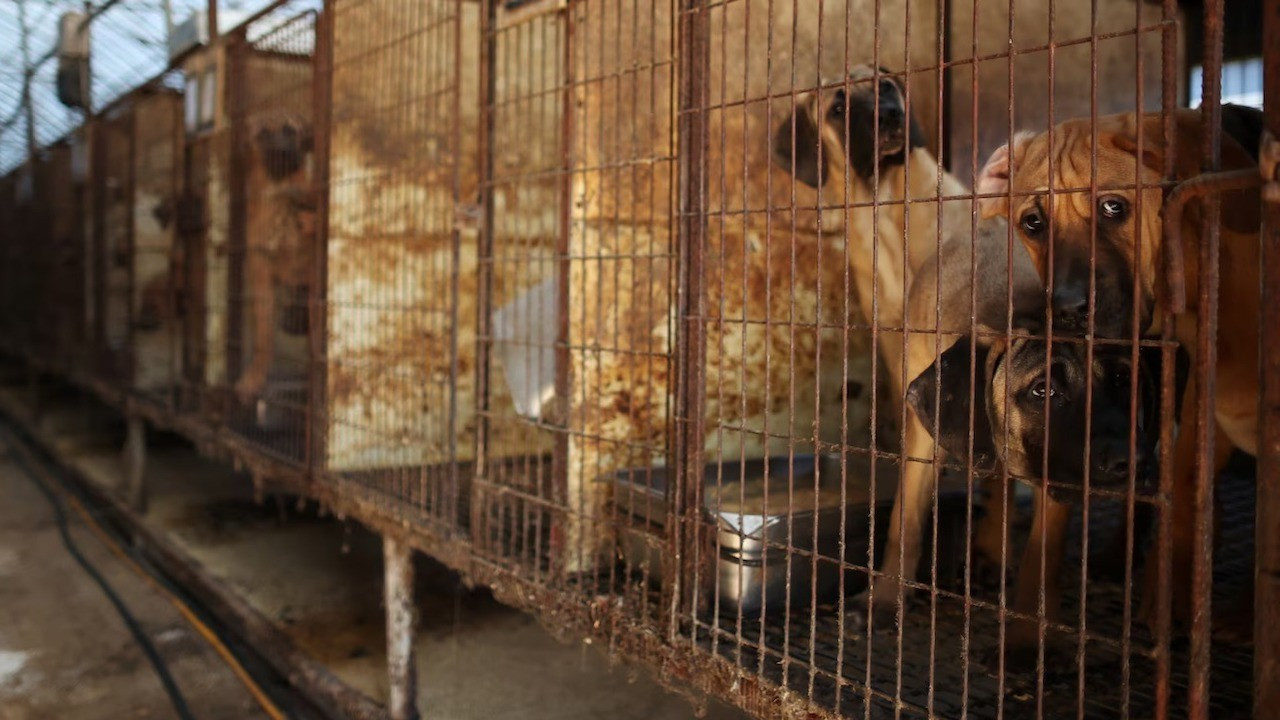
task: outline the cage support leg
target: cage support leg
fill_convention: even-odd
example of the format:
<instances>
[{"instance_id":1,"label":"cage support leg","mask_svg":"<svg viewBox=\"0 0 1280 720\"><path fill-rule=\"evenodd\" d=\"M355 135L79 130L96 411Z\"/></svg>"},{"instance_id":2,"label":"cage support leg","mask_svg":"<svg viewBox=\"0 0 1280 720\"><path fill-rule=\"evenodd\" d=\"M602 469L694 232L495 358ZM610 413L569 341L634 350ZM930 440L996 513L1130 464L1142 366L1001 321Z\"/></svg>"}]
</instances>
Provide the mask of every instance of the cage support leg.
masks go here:
<instances>
[{"instance_id":1,"label":"cage support leg","mask_svg":"<svg viewBox=\"0 0 1280 720\"><path fill-rule=\"evenodd\" d=\"M387 663L389 686L388 709L391 720L418 720L416 664L413 647L416 625L416 615L413 589L414 579L412 549L401 541L383 536L387 646Z\"/></svg>"},{"instance_id":2,"label":"cage support leg","mask_svg":"<svg viewBox=\"0 0 1280 720\"><path fill-rule=\"evenodd\" d=\"M147 504L147 497L145 479L146 451L146 429L143 419L132 415L127 420L127 431L123 454L125 469L127 500L131 508L138 513L145 513Z\"/></svg>"}]
</instances>

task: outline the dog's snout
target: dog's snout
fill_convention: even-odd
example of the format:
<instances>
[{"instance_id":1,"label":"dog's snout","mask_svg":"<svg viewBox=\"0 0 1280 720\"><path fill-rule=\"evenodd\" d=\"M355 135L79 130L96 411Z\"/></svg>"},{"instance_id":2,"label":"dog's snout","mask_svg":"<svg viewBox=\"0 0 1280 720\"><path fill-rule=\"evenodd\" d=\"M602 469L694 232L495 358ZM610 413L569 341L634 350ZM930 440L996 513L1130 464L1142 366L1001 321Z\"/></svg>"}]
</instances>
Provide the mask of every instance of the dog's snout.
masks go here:
<instances>
[{"instance_id":1,"label":"dog's snout","mask_svg":"<svg viewBox=\"0 0 1280 720\"><path fill-rule=\"evenodd\" d=\"M1103 476L1096 479L1101 482L1110 484L1127 482L1132 467L1136 470L1135 478L1141 482L1149 468L1149 459L1145 450L1140 443L1130 451L1129 443L1116 438L1098 441L1095 459L1095 470Z\"/></svg>"},{"instance_id":2,"label":"dog's snout","mask_svg":"<svg viewBox=\"0 0 1280 720\"><path fill-rule=\"evenodd\" d=\"M888 104L880 106L879 115L882 126L886 125L893 126L901 126L905 116L903 109L896 105Z\"/></svg>"},{"instance_id":3,"label":"dog's snout","mask_svg":"<svg viewBox=\"0 0 1280 720\"><path fill-rule=\"evenodd\" d=\"M1088 310L1088 298L1085 289L1075 284L1061 284L1053 290L1052 302L1055 321L1067 329L1083 329L1086 325Z\"/></svg>"}]
</instances>

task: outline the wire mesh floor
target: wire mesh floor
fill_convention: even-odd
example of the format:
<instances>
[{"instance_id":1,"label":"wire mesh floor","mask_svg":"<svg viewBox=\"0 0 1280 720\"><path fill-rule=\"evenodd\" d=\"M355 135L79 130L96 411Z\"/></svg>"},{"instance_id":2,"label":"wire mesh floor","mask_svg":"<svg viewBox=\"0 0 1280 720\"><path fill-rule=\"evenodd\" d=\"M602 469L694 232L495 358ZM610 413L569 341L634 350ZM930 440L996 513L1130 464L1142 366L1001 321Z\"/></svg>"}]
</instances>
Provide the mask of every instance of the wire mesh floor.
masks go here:
<instances>
[{"instance_id":1,"label":"wire mesh floor","mask_svg":"<svg viewBox=\"0 0 1280 720\"><path fill-rule=\"evenodd\" d=\"M920 592L907 604L900 642L897 627L874 630L871 636L847 630L841 653L839 639L843 625L862 628L851 620L842 624L835 606L820 606L812 618L808 608L788 615L744 618L739 636L737 612L721 613L718 623L699 622L699 644L776 683L851 717L1035 717L1058 718L1151 717L1157 670L1150 651L1155 645L1145 625L1134 616L1130 624L1127 678L1122 650L1124 583L1097 578L1089 571L1083 673L1078 662L1079 634L1050 630L1046 634L1043 681L1038 681L1036 662L1024 667L1007 666L1003 683L986 663L998 650L999 624L995 610L974 607L966 620L962 599L939 596L932 621L927 594ZM1223 526L1215 557L1214 606L1219 617L1231 612L1253 568L1255 486L1252 469L1237 457L1219 482ZM1252 647L1215 641L1212 650L1211 716L1218 718L1249 717L1252 699ZM1074 520L1063 577L1063 624L1079 627L1080 512ZM1170 717L1185 717L1189 643L1177 635L1171 644ZM1104 548L1122 519L1119 506L1095 506L1090 513L1090 555ZM1012 529L1009 545L1016 553L1029 530L1029 507ZM978 589L975 578L973 597L993 603L999 601L995 582ZM1131 606L1135 616L1140 596L1141 564L1136 558ZM1006 573L1007 603L1012 603L1013 567Z\"/></svg>"}]
</instances>

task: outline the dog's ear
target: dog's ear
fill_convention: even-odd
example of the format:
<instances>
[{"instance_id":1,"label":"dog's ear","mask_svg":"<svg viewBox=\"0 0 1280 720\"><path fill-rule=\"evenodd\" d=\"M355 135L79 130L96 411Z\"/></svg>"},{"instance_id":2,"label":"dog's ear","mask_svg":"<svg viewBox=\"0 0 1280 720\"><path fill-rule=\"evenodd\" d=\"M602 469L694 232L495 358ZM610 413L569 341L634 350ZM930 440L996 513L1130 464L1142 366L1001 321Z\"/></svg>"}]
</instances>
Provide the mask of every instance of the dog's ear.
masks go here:
<instances>
[{"instance_id":1,"label":"dog's ear","mask_svg":"<svg viewBox=\"0 0 1280 720\"><path fill-rule=\"evenodd\" d=\"M1035 136L1031 132L1017 132L1011 142L1000 146L990 156L978 176L975 192L981 195L1002 195L1008 193L1011 176L1013 158L1020 149ZM982 198L979 202L983 218L1006 215L1009 209L1007 197Z\"/></svg>"},{"instance_id":2,"label":"dog's ear","mask_svg":"<svg viewBox=\"0 0 1280 720\"><path fill-rule=\"evenodd\" d=\"M963 337L937 358L933 364L911 382L906 393L907 402L927 431L935 436L935 442L956 461L978 467L987 466L996 456L985 399L990 381L988 375L988 345L980 340L975 345L970 337ZM969 434L971 407L973 418L973 456L969 455Z\"/></svg>"},{"instance_id":3,"label":"dog's ear","mask_svg":"<svg viewBox=\"0 0 1280 720\"><path fill-rule=\"evenodd\" d=\"M928 140L913 111L908 117L908 153L911 149L928 147ZM903 77L891 76L894 83L898 89L902 106L906 108L906 89ZM881 66L880 70L883 75L890 75L889 71Z\"/></svg>"},{"instance_id":4,"label":"dog's ear","mask_svg":"<svg viewBox=\"0 0 1280 720\"><path fill-rule=\"evenodd\" d=\"M1260 112L1250 108L1227 104L1222 106L1222 166L1224 170L1241 169L1256 166L1262 119ZM1201 164L1203 127L1199 111L1182 111L1175 116L1175 144L1174 172L1177 179L1185 180L1203 173ZM1236 232L1250 234L1258 232L1261 221L1259 194L1256 189L1227 191L1221 194L1221 216L1223 225ZM1143 145L1140 158L1143 165L1161 176L1165 174L1166 148L1162 140L1163 126L1159 115L1143 119ZM1128 116L1124 116L1125 123L1104 135L1114 148L1138 157L1137 123ZM1192 199L1187 217L1195 220L1194 209L1201 201Z\"/></svg>"},{"instance_id":5,"label":"dog's ear","mask_svg":"<svg viewBox=\"0 0 1280 720\"><path fill-rule=\"evenodd\" d=\"M774 135L773 152L775 159L780 166L798 180L815 189L825 184L827 176L828 153L825 147L819 154L819 145L822 141L817 119L813 117L813 94L807 93L797 97L793 112L777 129Z\"/></svg>"}]
</instances>

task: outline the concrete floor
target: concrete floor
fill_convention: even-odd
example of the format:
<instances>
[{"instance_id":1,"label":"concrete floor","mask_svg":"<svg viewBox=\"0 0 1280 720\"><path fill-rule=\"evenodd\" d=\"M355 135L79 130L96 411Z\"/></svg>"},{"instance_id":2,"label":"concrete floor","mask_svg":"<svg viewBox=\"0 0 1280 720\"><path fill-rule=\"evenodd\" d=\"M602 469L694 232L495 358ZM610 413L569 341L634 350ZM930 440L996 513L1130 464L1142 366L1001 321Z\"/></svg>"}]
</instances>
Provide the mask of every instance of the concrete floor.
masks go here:
<instances>
[{"instance_id":1,"label":"concrete floor","mask_svg":"<svg viewBox=\"0 0 1280 720\"><path fill-rule=\"evenodd\" d=\"M61 543L50 505L23 472L0 451L0 565L0 720L140 718L167 718L176 716L152 668L101 591L75 562ZM200 718L265 718L251 697L211 648L189 628L174 608L115 558L77 519L70 530L76 543L127 604L171 669L174 679Z\"/></svg>"},{"instance_id":2,"label":"concrete floor","mask_svg":"<svg viewBox=\"0 0 1280 720\"><path fill-rule=\"evenodd\" d=\"M379 540L356 525L319 517L294 502L254 504L250 482L223 465L200 458L185 444L171 441L152 448L147 469L151 503L146 518L267 617L279 624L304 651L328 665L342 680L381 702L386 696ZM421 627L417 642L423 718L540 720L563 719L671 720L695 717L695 708L683 697L667 692L642 669L614 663L594 645L558 643L531 617L497 603L487 592L464 590L445 568L422 558L419 588ZM7 472L0 529L0 608L13 606L25 620L15 632L0 620L0 719L35 717L102 718L171 716L153 676L100 596L58 544L42 497ZM161 637L200 718L255 717L249 698L214 655L187 631L172 609L129 575L83 532L96 560L112 568L111 578ZM48 409L41 424L84 475L106 488L118 488L122 478L117 429L81 405ZM714 703L702 708L711 720L740 720L742 714ZM19 602L8 601L16 586Z\"/></svg>"}]
</instances>

